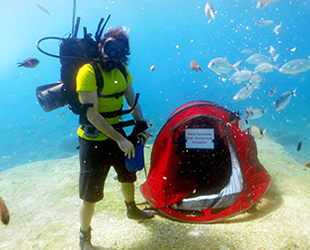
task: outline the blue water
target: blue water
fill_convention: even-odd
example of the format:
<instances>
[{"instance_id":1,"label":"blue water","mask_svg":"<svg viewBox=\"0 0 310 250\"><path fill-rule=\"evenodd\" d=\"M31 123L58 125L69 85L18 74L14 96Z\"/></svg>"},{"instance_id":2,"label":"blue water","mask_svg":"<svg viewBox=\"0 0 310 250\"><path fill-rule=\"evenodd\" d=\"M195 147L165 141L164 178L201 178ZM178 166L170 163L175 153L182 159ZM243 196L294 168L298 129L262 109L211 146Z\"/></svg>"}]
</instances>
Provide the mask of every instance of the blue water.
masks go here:
<instances>
[{"instance_id":1,"label":"blue water","mask_svg":"<svg viewBox=\"0 0 310 250\"><path fill-rule=\"evenodd\" d=\"M141 1L129 0L99 1L95 0L81 1L77 0L77 10L76 15L81 17L80 37L82 37L82 26L86 26L91 33L95 33L100 18L112 15L107 27L124 26L129 29L131 52L129 69L134 77L133 88L141 94L140 102L144 115L153 121L153 140L170 114L182 104L195 100L206 100L215 102L233 111L239 110L244 114L247 107L267 109L267 113L260 120L251 122L267 130L267 134L274 140L282 144L292 156L303 163L310 160L310 133L309 88L310 70L294 75L286 75L276 71L260 74L266 80L259 89L254 91L251 97L243 101L234 101L232 98L243 85L231 83L226 75L220 76L207 68L209 62L215 57L225 57L232 63L242 60L241 69L246 68L253 70L255 66L245 62L248 56L240 52L246 48L269 56L269 49L271 44L280 55L276 64L281 66L287 61L297 58L308 58L310 51L309 43L310 39L310 2L306 0L281 0L262 10L256 9L256 3L249 0L213 0L212 4L216 12L215 19L208 24L208 20L204 13L205 0L185 1L167 1L157 0ZM29 0L10 0L1 5L0 14L1 45L0 76L1 107L0 126L1 135L0 158L6 156L0 164L0 170L9 168L30 162L67 157L77 154L77 138L78 118L65 108L46 113L40 108L35 95L35 87L55 82L60 78L59 63L58 59L49 57L36 50L36 40L48 36L64 36L71 31L73 0L38 1L49 11L50 16L38 9L34 2ZM287 91L292 91L296 88L297 98L293 97L285 109L278 112L274 112L274 103L281 94ZM40 64L34 69L17 67L17 62L21 62L28 57L34 57L40 60ZM49 52L58 53L58 42L48 41L41 46ZM255 25L255 21L261 18L275 20L272 26L262 28ZM189 66L191 60L196 60L205 72L194 72ZM282 21L282 27L278 36L272 29ZM277 91L274 97L268 97L269 90L274 86ZM297 153L296 148L299 141L303 141L302 149ZM148 71L153 64L157 67L152 73ZM60 112L65 112L64 116L58 117ZM292 53L291 48L297 48Z\"/></svg>"}]
</instances>

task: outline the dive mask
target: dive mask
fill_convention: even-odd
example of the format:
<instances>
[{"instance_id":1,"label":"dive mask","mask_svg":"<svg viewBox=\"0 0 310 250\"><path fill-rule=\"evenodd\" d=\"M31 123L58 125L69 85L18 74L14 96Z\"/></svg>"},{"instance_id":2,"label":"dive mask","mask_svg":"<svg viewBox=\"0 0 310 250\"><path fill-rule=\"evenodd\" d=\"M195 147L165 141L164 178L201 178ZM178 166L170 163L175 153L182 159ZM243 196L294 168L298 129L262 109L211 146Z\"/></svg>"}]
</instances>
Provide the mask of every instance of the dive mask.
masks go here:
<instances>
[{"instance_id":1,"label":"dive mask","mask_svg":"<svg viewBox=\"0 0 310 250\"><path fill-rule=\"evenodd\" d=\"M130 55L130 53L126 47L120 43L114 40L109 40L104 43L104 54L111 58L119 60L123 58L127 55Z\"/></svg>"}]
</instances>

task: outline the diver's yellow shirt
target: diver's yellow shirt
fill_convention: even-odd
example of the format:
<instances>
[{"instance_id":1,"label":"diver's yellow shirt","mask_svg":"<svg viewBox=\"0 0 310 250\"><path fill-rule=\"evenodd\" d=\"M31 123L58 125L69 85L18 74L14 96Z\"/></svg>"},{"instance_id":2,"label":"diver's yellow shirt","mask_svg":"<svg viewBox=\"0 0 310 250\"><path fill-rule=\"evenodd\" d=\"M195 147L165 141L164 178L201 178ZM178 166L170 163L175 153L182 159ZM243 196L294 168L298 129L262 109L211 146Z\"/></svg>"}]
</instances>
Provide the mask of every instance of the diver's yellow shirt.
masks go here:
<instances>
[{"instance_id":1,"label":"diver's yellow shirt","mask_svg":"<svg viewBox=\"0 0 310 250\"><path fill-rule=\"evenodd\" d=\"M100 70L102 74L104 81L104 85L101 94L106 95L111 95L125 91L128 85L130 85L133 79L133 78L125 64L124 64L127 74L127 82L120 70L116 68L110 71L103 71L99 65ZM85 91L97 91L97 86L95 74L93 67L89 64L84 64L80 69L77 75L76 80L76 92ZM112 97L104 98L98 97L98 109L99 113L111 112L116 111L121 109L123 105L123 96L118 98ZM94 140L98 141L105 140L109 137L100 132L98 138L92 138L85 136L82 128L80 127L77 132L78 135L83 138L89 140ZM121 116L110 118L105 118L109 124L113 125L121 122L122 118Z\"/></svg>"}]
</instances>

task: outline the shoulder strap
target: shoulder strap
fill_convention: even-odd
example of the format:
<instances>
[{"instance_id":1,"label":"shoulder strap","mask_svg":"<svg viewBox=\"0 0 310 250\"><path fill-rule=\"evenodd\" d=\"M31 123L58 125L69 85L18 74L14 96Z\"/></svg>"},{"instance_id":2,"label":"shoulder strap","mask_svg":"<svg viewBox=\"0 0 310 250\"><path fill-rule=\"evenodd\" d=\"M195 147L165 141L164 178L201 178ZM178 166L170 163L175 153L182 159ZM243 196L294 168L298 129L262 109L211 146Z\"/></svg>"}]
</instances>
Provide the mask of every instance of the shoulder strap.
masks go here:
<instances>
[{"instance_id":1,"label":"shoulder strap","mask_svg":"<svg viewBox=\"0 0 310 250\"><path fill-rule=\"evenodd\" d=\"M98 97L105 98L109 98L114 97L118 99L124 95L124 92L116 93L117 94L107 95L101 94L102 90L104 86L104 79L97 63L92 61L90 64L91 64L94 70L96 79L97 87L97 93ZM127 73L124 65L120 62L119 62L117 66L117 67L123 75L127 83Z\"/></svg>"},{"instance_id":2,"label":"shoulder strap","mask_svg":"<svg viewBox=\"0 0 310 250\"><path fill-rule=\"evenodd\" d=\"M97 93L99 97L100 95L100 94L103 88L104 84L104 80L101 72L97 63L92 61L91 63L90 63L94 70L96 79L97 89Z\"/></svg>"},{"instance_id":3,"label":"shoulder strap","mask_svg":"<svg viewBox=\"0 0 310 250\"><path fill-rule=\"evenodd\" d=\"M127 72L125 67L124 64L119 61L118 60L117 67L119 70L123 75L127 83Z\"/></svg>"}]
</instances>

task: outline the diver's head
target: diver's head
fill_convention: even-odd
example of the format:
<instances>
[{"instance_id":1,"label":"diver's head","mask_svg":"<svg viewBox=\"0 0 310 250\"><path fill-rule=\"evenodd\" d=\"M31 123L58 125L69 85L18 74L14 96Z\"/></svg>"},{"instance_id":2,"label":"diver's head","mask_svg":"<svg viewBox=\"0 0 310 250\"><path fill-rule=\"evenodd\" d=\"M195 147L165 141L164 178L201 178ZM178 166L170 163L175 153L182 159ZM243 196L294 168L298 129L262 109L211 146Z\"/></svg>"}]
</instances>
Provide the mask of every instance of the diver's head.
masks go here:
<instances>
[{"instance_id":1,"label":"diver's head","mask_svg":"<svg viewBox=\"0 0 310 250\"><path fill-rule=\"evenodd\" d=\"M112 59L118 60L122 60L125 56L130 54L129 50L121 43L116 40L113 38L108 38L105 42L103 46L103 51L104 55Z\"/></svg>"},{"instance_id":2,"label":"diver's head","mask_svg":"<svg viewBox=\"0 0 310 250\"><path fill-rule=\"evenodd\" d=\"M119 61L127 65L129 60L127 56L130 55L129 39L128 36L123 28L116 28L108 31L104 36L100 43L100 50L103 62L104 61L110 60L115 61Z\"/></svg>"}]
</instances>

